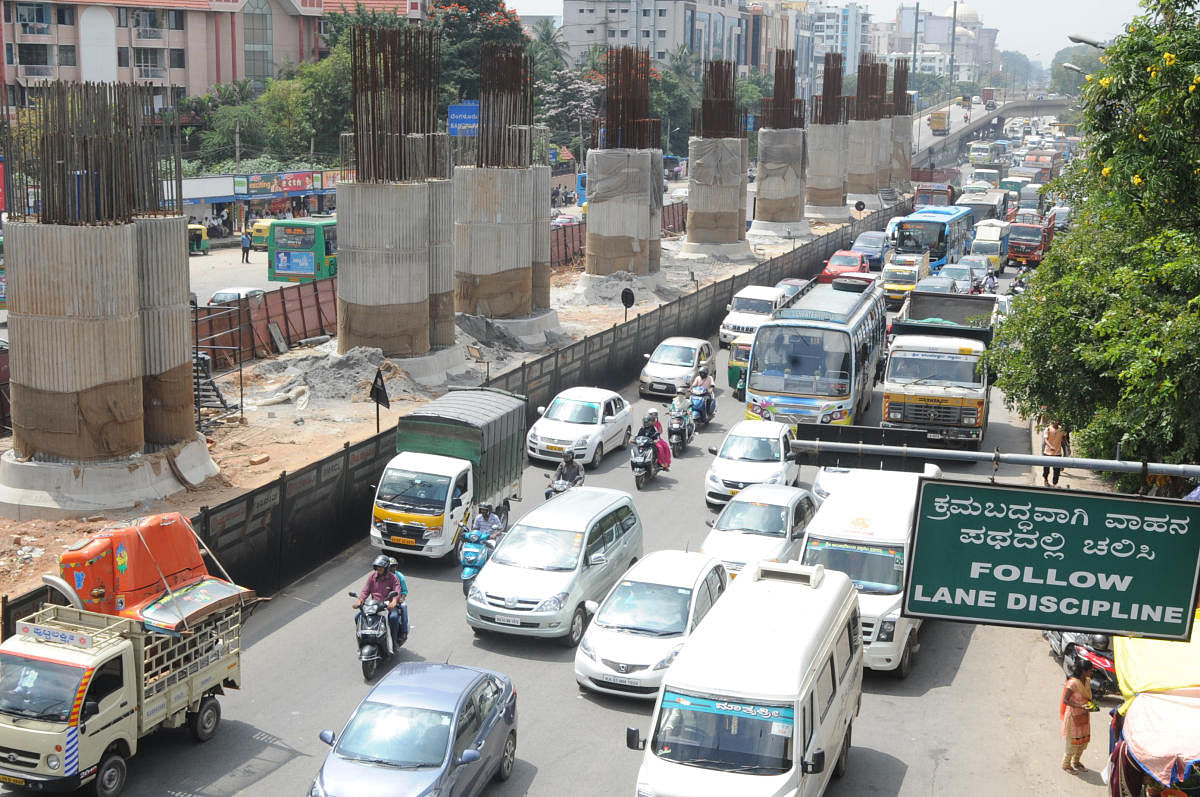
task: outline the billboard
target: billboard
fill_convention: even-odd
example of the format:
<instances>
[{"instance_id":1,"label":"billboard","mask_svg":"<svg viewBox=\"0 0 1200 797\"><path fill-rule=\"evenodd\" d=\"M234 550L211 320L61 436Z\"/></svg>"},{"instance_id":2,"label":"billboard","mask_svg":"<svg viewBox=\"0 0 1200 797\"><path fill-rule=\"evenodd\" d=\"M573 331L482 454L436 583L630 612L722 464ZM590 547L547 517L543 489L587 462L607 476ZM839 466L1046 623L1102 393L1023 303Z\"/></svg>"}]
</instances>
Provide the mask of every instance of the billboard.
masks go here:
<instances>
[{"instance_id":1,"label":"billboard","mask_svg":"<svg viewBox=\"0 0 1200 797\"><path fill-rule=\"evenodd\" d=\"M908 558L903 610L908 616L1035 628L1049 628L1174 640L1190 638L1200 572L1200 502L969 482L921 479L916 517Z\"/></svg>"},{"instance_id":2,"label":"billboard","mask_svg":"<svg viewBox=\"0 0 1200 797\"><path fill-rule=\"evenodd\" d=\"M293 277L313 277L315 273L315 254L310 251L276 251L274 269L277 275Z\"/></svg>"}]
</instances>

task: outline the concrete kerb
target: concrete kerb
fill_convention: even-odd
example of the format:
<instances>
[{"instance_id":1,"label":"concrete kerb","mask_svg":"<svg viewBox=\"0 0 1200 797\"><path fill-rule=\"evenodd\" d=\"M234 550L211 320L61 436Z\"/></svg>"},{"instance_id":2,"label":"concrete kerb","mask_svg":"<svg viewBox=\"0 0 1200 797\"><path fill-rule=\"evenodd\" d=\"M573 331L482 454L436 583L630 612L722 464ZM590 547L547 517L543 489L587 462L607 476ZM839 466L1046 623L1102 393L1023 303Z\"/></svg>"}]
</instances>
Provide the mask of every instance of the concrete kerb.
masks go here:
<instances>
[{"instance_id":1,"label":"concrete kerb","mask_svg":"<svg viewBox=\"0 0 1200 797\"><path fill-rule=\"evenodd\" d=\"M755 219L747 233L748 237L774 237L786 239L798 239L802 241L811 239L813 235L808 221L804 219L794 222L776 222L762 221Z\"/></svg>"}]
</instances>

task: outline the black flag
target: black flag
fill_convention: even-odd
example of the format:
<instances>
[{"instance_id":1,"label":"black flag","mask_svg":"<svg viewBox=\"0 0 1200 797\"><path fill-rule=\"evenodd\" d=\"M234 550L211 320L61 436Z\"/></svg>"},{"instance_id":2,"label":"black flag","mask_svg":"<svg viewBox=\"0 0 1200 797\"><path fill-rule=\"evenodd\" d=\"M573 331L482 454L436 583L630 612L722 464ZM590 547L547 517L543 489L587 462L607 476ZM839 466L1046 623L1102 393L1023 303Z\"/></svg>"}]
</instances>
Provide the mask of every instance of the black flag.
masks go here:
<instances>
[{"instance_id":1,"label":"black flag","mask_svg":"<svg viewBox=\"0 0 1200 797\"><path fill-rule=\"evenodd\" d=\"M390 403L385 384L381 368L378 368L370 392L370 398L377 404L390 409Z\"/></svg>"}]
</instances>

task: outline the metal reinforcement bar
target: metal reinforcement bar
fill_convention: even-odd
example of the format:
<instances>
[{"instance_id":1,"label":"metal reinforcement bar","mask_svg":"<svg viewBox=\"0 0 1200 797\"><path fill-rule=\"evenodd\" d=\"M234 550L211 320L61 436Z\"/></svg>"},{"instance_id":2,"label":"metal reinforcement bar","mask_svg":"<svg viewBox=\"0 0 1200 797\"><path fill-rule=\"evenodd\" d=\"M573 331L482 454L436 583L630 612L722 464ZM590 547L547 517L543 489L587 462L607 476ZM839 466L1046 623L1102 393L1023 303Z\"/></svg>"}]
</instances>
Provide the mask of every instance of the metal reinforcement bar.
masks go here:
<instances>
[{"instance_id":1,"label":"metal reinforcement bar","mask_svg":"<svg viewBox=\"0 0 1200 797\"><path fill-rule=\"evenodd\" d=\"M908 59L897 59L894 68L892 99L894 115L910 115L912 111L912 101L908 91L909 64Z\"/></svg>"},{"instance_id":2,"label":"metal reinforcement bar","mask_svg":"<svg viewBox=\"0 0 1200 797\"><path fill-rule=\"evenodd\" d=\"M428 176L437 160L433 135L437 128L437 93L440 80L440 39L438 30L414 26L383 29L355 27L351 28L352 74L352 103L354 114L354 135L352 151L343 143L343 157L352 158L357 182L389 182L422 179ZM413 135L424 135L418 146L408 138Z\"/></svg>"},{"instance_id":3,"label":"metal reinforcement bar","mask_svg":"<svg viewBox=\"0 0 1200 797\"><path fill-rule=\"evenodd\" d=\"M661 120L650 118L649 87L650 65L649 50L627 46L607 49L605 60L605 95L603 115L592 122L592 148L609 149L621 148L638 149L659 148L661 141Z\"/></svg>"},{"instance_id":4,"label":"metal reinforcement bar","mask_svg":"<svg viewBox=\"0 0 1200 797\"><path fill-rule=\"evenodd\" d=\"M522 44L485 43L481 49L480 94L480 110L476 167L524 167L530 165L532 143L529 137L534 115L532 73L534 63ZM513 128L525 128L519 132Z\"/></svg>"},{"instance_id":5,"label":"metal reinforcement bar","mask_svg":"<svg viewBox=\"0 0 1200 797\"><path fill-rule=\"evenodd\" d=\"M736 112L734 63L727 60L706 61L704 68L701 107L692 111L692 135L704 138L745 138L746 126L745 116Z\"/></svg>"},{"instance_id":6,"label":"metal reinforcement bar","mask_svg":"<svg viewBox=\"0 0 1200 797\"><path fill-rule=\"evenodd\" d=\"M761 127L776 129L788 129L803 128L805 124L805 107L804 100L795 98L795 74L794 70L795 50L776 50L775 55L775 63L773 96L760 99Z\"/></svg>"},{"instance_id":7,"label":"metal reinforcement bar","mask_svg":"<svg viewBox=\"0 0 1200 797\"><path fill-rule=\"evenodd\" d=\"M813 124L838 124L846 122L845 105L841 98L843 66L843 62L841 53L827 52L824 56L824 67L822 89L822 94L814 98L812 120Z\"/></svg>"},{"instance_id":8,"label":"metal reinforcement bar","mask_svg":"<svg viewBox=\"0 0 1200 797\"><path fill-rule=\"evenodd\" d=\"M179 215L181 211L180 158L177 118L169 114L159 114L154 107L154 90L151 86L116 83L74 83L55 81L41 89L39 107L18 109L16 119L5 121L1 136L10 176L9 217L15 220L68 225L126 223L135 215Z\"/></svg>"},{"instance_id":9,"label":"metal reinforcement bar","mask_svg":"<svg viewBox=\"0 0 1200 797\"><path fill-rule=\"evenodd\" d=\"M791 450L796 453L809 454L828 453L911 458L915 460L940 460L970 462L989 462L996 465L1003 464L1082 469L1103 472L1138 473L1196 479L1200 477L1200 465L1191 465L1066 457L982 452L887 445L876 445L800 439L791 441Z\"/></svg>"}]
</instances>

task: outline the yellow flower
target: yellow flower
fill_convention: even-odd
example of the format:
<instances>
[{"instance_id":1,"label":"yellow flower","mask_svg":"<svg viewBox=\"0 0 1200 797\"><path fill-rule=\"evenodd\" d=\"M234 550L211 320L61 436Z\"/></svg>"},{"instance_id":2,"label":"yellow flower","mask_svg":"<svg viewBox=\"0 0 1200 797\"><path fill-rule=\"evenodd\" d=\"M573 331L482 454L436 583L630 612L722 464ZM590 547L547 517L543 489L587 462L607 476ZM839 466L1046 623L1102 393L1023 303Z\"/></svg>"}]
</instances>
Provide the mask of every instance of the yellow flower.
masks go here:
<instances>
[{"instance_id":1,"label":"yellow flower","mask_svg":"<svg viewBox=\"0 0 1200 797\"><path fill-rule=\"evenodd\" d=\"M1105 76L1100 79L1100 85L1104 88L1108 88L1111 83L1111 77Z\"/></svg>"},{"instance_id":2,"label":"yellow flower","mask_svg":"<svg viewBox=\"0 0 1200 797\"><path fill-rule=\"evenodd\" d=\"M1135 186L1139 186L1143 184L1143 179L1138 174L1132 175L1131 181Z\"/></svg>"},{"instance_id":3,"label":"yellow flower","mask_svg":"<svg viewBox=\"0 0 1200 797\"><path fill-rule=\"evenodd\" d=\"M1194 93L1197 84L1193 83L1193 84L1189 85L1189 93Z\"/></svg>"},{"instance_id":4,"label":"yellow flower","mask_svg":"<svg viewBox=\"0 0 1200 797\"><path fill-rule=\"evenodd\" d=\"M1149 138L1142 133L1138 133L1138 139L1144 142L1148 142Z\"/></svg>"},{"instance_id":5,"label":"yellow flower","mask_svg":"<svg viewBox=\"0 0 1200 797\"><path fill-rule=\"evenodd\" d=\"M1166 66L1172 66L1176 61L1176 56L1172 53L1168 52L1164 54L1163 59Z\"/></svg>"},{"instance_id":6,"label":"yellow flower","mask_svg":"<svg viewBox=\"0 0 1200 797\"><path fill-rule=\"evenodd\" d=\"M1108 57L1104 55L1100 55L1099 58L1100 63L1105 64L1109 63L1108 62Z\"/></svg>"},{"instance_id":7,"label":"yellow flower","mask_svg":"<svg viewBox=\"0 0 1200 797\"><path fill-rule=\"evenodd\" d=\"M1087 74L1086 76L1085 74L1085 80L1089 82L1093 81L1092 80L1092 76L1091 74Z\"/></svg>"},{"instance_id":8,"label":"yellow flower","mask_svg":"<svg viewBox=\"0 0 1200 797\"><path fill-rule=\"evenodd\" d=\"M1197 75L1193 77L1193 84L1200 84L1200 75Z\"/></svg>"},{"instance_id":9,"label":"yellow flower","mask_svg":"<svg viewBox=\"0 0 1200 797\"><path fill-rule=\"evenodd\" d=\"M1112 166L1105 166L1102 170L1102 174L1105 178L1110 175L1112 171Z\"/></svg>"}]
</instances>

